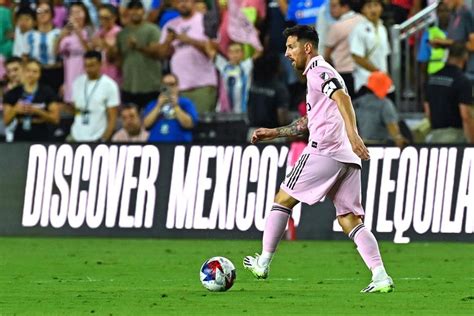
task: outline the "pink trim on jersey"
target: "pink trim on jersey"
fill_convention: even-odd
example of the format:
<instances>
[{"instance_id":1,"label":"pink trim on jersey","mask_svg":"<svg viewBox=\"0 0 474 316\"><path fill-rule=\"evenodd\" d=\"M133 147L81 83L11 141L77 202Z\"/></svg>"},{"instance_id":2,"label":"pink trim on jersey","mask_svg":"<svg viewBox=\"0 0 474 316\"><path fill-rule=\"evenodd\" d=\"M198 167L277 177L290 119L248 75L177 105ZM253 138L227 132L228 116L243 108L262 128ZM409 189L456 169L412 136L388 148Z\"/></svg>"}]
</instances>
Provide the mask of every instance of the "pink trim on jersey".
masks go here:
<instances>
[{"instance_id":1,"label":"pink trim on jersey","mask_svg":"<svg viewBox=\"0 0 474 316\"><path fill-rule=\"evenodd\" d=\"M346 90L344 81L337 71L320 56L315 56L308 64L303 74L307 77L307 93L306 97L309 135L309 140L308 147L311 151L320 155L326 156L338 161L346 163L353 163L361 166L361 160L353 151L346 132L344 122L339 110L336 102L330 98L334 92L341 88Z\"/></svg>"}]
</instances>

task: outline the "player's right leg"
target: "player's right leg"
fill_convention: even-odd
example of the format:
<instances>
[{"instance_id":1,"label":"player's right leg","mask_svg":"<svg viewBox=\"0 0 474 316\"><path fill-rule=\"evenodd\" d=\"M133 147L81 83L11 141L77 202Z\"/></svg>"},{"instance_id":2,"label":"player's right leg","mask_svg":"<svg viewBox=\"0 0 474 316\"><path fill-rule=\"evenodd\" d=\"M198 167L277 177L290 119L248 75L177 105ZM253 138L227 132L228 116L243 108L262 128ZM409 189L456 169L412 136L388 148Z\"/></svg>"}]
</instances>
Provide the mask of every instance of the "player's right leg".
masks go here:
<instances>
[{"instance_id":1,"label":"player's right leg","mask_svg":"<svg viewBox=\"0 0 474 316\"><path fill-rule=\"evenodd\" d=\"M377 292L382 293L392 292L395 288L392 280L385 270L376 238L369 229L364 226L361 217L365 214L361 204L360 168L350 165L346 165L346 171L336 184L328 194L335 205L338 221L343 230L354 242L360 255L365 263L372 273L372 279L369 285L360 292L371 293Z\"/></svg>"},{"instance_id":2,"label":"player's right leg","mask_svg":"<svg viewBox=\"0 0 474 316\"><path fill-rule=\"evenodd\" d=\"M262 249L261 255L257 254L254 256L246 256L243 261L244 268L249 270L257 278L262 279L266 279L268 276L270 265L272 259L283 234L284 234L288 220L291 215L292 209L299 201L290 196L290 195L281 189L280 189L275 198L271 211L267 218L263 234Z\"/></svg>"}]
</instances>

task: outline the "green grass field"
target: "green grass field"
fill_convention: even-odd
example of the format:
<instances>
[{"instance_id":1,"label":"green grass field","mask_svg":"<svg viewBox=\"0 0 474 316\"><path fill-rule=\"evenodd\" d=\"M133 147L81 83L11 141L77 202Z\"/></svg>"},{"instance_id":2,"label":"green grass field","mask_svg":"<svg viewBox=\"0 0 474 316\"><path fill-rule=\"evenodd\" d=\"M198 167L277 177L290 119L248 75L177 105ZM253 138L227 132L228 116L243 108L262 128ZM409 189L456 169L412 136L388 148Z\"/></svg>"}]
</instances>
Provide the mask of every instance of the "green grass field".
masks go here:
<instances>
[{"instance_id":1,"label":"green grass field","mask_svg":"<svg viewBox=\"0 0 474 316\"><path fill-rule=\"evenodd\" d=\"M358 291L368 284L370 276L351 241L331 242L299 241L282 243L272 265L270 280L258 281L240 266L243 256L260 250L260 241L166 240L134 239L50 238L0 238L0 314L47 315L204 315L302 315L474 315L474 244L458 243L414 243L406 245L396 245L390 242L380 243L386 266L396 285L396 292L388 294L362 294ZM237 266L237 280L230 292L210 293L202 287L199 280L199 268L204 260L215 255L227 256Z\"/></svg>"}]
</instances>

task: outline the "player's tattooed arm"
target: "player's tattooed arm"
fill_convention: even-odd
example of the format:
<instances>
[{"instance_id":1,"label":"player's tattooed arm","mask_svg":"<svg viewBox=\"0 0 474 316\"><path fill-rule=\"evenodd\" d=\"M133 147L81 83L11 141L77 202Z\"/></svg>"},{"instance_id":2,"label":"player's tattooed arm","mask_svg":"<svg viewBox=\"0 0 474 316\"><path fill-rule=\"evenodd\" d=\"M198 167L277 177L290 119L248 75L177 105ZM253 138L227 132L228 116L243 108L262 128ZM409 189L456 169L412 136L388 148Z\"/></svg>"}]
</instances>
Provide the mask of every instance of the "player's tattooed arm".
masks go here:
<instances>
[{"instance_id":1,"label":"player's tattooed arm","mask_svg":"<svg viewBox=\"0 0 474 316\"><path fill-rule=\"evenodd\" d=\"M286 126L276 128L278 135L278 137L286 137L303 135L307 133L308 133L308 119L306 115Z\"/></svg>"}]
</instances>

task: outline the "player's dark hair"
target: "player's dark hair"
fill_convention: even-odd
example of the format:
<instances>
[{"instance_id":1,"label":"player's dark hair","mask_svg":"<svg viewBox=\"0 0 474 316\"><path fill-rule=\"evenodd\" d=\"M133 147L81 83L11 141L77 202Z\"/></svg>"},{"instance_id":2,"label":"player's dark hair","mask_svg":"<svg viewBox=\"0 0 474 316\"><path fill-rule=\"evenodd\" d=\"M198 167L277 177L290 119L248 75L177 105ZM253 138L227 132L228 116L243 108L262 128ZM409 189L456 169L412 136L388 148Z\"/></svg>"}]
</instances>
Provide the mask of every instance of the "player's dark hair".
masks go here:
<instances>
[{"instance_id":1,"label":"player's dark hair","mask_svg":"<svg viewBox=\"0 0 474 316\"><path fill-rule=\"evenodd\" d=\"M102 56L101 52L93 50L88 50L84 55L84 59L89 59L94 58L98 60L100 63L102 60Z\"/></svg>"},{"instance_id":2,"label":"player's dark hair","mask_svg":"<svg viewBox=\"0 0 474 316\"><path fill-rule=\"evenodd\" d=\"M455 42L450 46L449 51L449 58L453 58L460 59L464 58L468 53L467 48L466 48L464 43L462 42Z\"/></svg>"},{"instance_id":3,"label":"player's dark hair","mask_svg":"<svg viewBox=\"0 0 474 316\"><path fill-rule=\"evenodd\" d=\"M5 65L8 65L14 63L18 63L22 64L23 61L22 58L15 56L9 58L5 61Z\"/></svg>"},{"instance_id":4,"label":"player's dark hair","mask_svg":"<svg viewBox=\"0 0 474 316\"><path fill-rule=\"evenodd\" d=\"M294 25L296 26L290 27L285 29L283 33L284 37L287 38L290 36L295 36L299 42L300 41L303 40L303 41L307 41L312 42L315 48L317 49L319 44L319 37L317 32L314 27L306 25Z\"/></svg>"}]
</instances>

